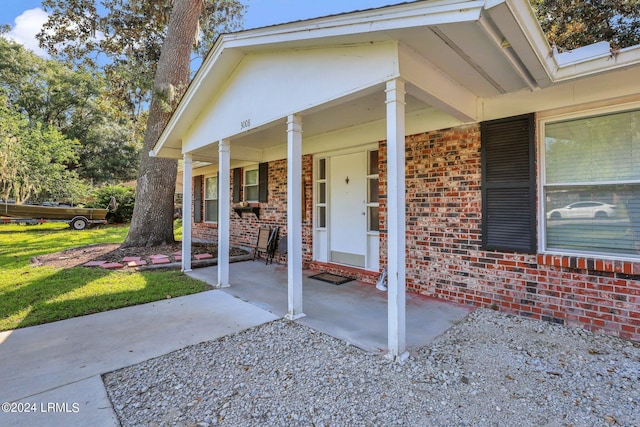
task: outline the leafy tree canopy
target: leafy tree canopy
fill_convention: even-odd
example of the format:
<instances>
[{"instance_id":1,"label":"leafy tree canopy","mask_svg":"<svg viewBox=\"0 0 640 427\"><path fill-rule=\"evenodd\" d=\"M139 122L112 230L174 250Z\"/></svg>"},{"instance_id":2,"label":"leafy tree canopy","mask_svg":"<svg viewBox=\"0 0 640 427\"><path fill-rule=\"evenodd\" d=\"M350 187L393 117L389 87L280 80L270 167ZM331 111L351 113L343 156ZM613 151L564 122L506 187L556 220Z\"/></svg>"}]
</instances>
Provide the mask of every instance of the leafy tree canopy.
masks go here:
<instances>
[{"instance_id":1,"label":"leafy tree canopy","mask_svg":"<svg viewBox=\"0 0 640 427\"><path fill-rule=\"evenodd\" d=\"M105 80L101 74L79 69L73 70L59 61L43 59L16 43L0 38L0 87L13 112L20 115L26 127L56 130L68 140L79 142L77 156L68 160L67 167L76 171L80 177L95 184L107 182L132 180L135 176L140 145L140 132L136 132L135 125L127 114L123 113L118 103L105 95Z\"/></svg>"},{"instance_id":2,"label":"leafy tree canopy","mask_svg":"<svg viewBox=\"0 0 640 427\"><path fill-rule=\"evenodd\" d=\"M42 46L54 56L93 69L103 69L110 85L111 94L124 102L131 116L136 117L148 107L148 116L138 172L136 199L131 227L124 246L151 246L173 241L173 198L177 165L176 160L151 158L147 154L170 119L171 113L189 82L192 56L208 51L218 34L239 28L244 7L238 0L96 0L43 0L43 6L51 15L38 37Z\"/></svg>"},{"instance_id":3,"label":"leafy tree canopy","mask_svg":"<svg viewBox=\"0 0 640 427\"><path fill-rule=\"evenodd\" d=\"M5 92L0 90L0 196L3 200L14 199L19 203L30 199L44 196L67 199L75 196L75 191L82 185L75 171L70 171L66 165L77 160L78 142L67 138L54 127L43 126L40 122L32 126L25 116L11 105Z\"/></svg>"},{"instance_id":4,"label":"leafy tree canopy","mask_svg":"<svg viewBox=\"0 0 640 427\"><path fill-rule=\"evenodd\" d=\"M43 0L43 7L51 16L38 36L41 44L51 55L94 69L102 69L109 80L111 94L125 102L131 115L136 115L146 108L150 100L153 80L172 9L175 0ZM193 47L195 56L202 56L209 50L218 34L235 30L240 28L245 7L239 0L204 1L204 9L200 14L198 37L194 39Z\"/></svg>"},{"instance_id":5,"label":"leafy tree canopy","mask_svg":"<svg viewBox=\"0 0 640 427\"><path fill-rule=\"evenodd\" d=\"M614 48L623 48L640 44L640 0L529 0L551 45L555 45L562 50L569 50L597 42L604 41L610 42Z\"/></svg>"}]
</instances>

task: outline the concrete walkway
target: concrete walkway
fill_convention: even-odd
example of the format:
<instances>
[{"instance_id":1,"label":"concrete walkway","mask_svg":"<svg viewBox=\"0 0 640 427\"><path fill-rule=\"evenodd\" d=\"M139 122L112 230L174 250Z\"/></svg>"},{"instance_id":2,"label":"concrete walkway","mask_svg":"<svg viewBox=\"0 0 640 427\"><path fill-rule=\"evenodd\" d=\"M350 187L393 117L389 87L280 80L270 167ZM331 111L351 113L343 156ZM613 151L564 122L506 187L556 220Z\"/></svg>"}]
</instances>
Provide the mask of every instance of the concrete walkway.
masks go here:
<instances>
[{"instance_id":1,"label":"concrete walkway","mask_svg":"<svg viewBox=\"0 0 640 427\"><path fill-rule=\"evenodd\" d=\"M100 375L118 369L160 356L187 346L219 338L279 318L275 315L217 290L62 321L13 331L0 332L0 402L15 402L9 409L19 410L23 413L6 413L4 405L0 415L0 426L115 426L119 425L108 398Z\"/></svg>"},{"instance_id":2,"label":"concrete walkway","mask_svg":"<svg viewBox=\"0 0 640 427\"><path fill-rule=\"evenodd\" d=\"M248 261L230 264L231 287L37 326L0 333L0 402L10 402L8 409L17 412L7 412L4 404L0 416L0 426L119 426L100 375L195 344L216 339L285 316L287 309L287 271L285 266ZM303 292L305 317L297 322L344 340L367 351L378 353L385 352L387 347L387 293L378 291L373 286L354 281L337 286L309 278L310 272L304 272ZM425 345L469 314L471 308L407 293L407 345L409 349ZM212 284L217 282L217 267L206 267L189 272L190 276Z\"/></svg>"},{"instance_id":3,"label":"concrete walkway","mask_svg":"<svg viewBox=\"0 0 640 427\"><path fill-rule=\"evenodd\" d=\"M334 285L308 277L318 272L303 271L303 311L307 316L295 321L343 340L366 351L374 353L385 353L388 347L387 330L387 293L378 291L375 286L353 281L340 285ZM287 313L287 266L275 264L265 265L265 261L247 261L230 264L230 287L221 290L282 317ZM465 318L474 307L457 304L423 296L412 292L407 292L406 301L406 343L409 351L415 348L424 346L443 333L455 323ZM188 275L213 285L217 284L217 266L193 270Z\"/></svg>"}]
</instances>

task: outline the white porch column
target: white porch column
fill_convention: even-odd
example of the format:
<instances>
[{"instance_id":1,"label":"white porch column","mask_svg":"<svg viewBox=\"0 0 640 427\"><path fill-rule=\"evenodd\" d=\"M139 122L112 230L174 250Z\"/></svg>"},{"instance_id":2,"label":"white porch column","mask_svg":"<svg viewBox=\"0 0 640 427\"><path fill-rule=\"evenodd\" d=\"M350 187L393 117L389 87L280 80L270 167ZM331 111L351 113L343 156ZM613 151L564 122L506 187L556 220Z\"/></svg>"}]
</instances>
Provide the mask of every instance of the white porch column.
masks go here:
<instances>
[{"instance_id":1,"label":"white porch column","mask_svg":"<svg viewBox=\"0 0 640 427\"><path fill-rule=\"evenodd\" d=\"M406 247L405 236L405 91L405 83L399 79L387 81L386 93L387 115L387 174L388 204L387 208L388 248L388 342L389 352L388 357L400 362L404 361L408 356L406 349L406 317L405 272L405 251Z\"/></svg>"},{"instance_id":2,"label":"white porch column","mask_svg":"<svg viewBox=\"0 0 640 427\"><path fill-rule=\"evenodd\" d=\"M187 272L191 271L191 257L192 235L192 230L193 210L192 205L193 195L192 172L192 154L184 154L183 159L183 182L182 221L183 230L182 245L182 256L181 269L183 272Z\"/></svg>"},{"instance_id":3,"label":"white porch column","mask_svg":"<svg viewBox=\"0 0 640 427\"><path fill-rule=\"evenodd\" d=\"M229 280L230 218L229 220L230 210L230 147L228 141L219 140L219 166L218 199L218 264L217 268L218 274L218 281L217 286L221 288L230 286Z\"/></svg>"},{"instance_id":4,"label":"white porch column","mask_svg":"<svg viewBox=\"0 0 640 427\"><path fill-rule=\"evenodd\" d=\"M287 319L294 320L305 316L302 310L302 209L302 183L302 121L300 115L289 115L287 123L288 144L287 167L287 230L288 248L287 252L288 276L288 310Z\"/></svg>"}]
</instances>

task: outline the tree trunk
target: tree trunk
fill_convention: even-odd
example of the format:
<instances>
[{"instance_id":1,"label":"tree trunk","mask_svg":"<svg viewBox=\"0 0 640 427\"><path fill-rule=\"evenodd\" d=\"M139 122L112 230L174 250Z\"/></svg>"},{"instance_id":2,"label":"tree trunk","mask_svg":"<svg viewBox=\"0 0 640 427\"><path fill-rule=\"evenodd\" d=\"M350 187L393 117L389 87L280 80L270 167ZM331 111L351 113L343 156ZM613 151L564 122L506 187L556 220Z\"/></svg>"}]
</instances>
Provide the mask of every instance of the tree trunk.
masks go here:
<instances>
[{"instance_id":1,"label":"tree trunk","mask_svg":"<svg viewBox=\"0 0 640 427\"><path fill-rule=\"evenodd\" d=\"M148 153L154 146L169 120L174 107L189 82L190 68L190 58L197 31L199 16L202 10L203 0L174 0L174 5L168 26L167 35L163 44L154 81L154 88L141 155L137 183L136 198L130 230L123 246L154 246L174 242L173 221L175 184L177 172L177 160L171 159L151 158Z\"/></svg>"}]
</instances>

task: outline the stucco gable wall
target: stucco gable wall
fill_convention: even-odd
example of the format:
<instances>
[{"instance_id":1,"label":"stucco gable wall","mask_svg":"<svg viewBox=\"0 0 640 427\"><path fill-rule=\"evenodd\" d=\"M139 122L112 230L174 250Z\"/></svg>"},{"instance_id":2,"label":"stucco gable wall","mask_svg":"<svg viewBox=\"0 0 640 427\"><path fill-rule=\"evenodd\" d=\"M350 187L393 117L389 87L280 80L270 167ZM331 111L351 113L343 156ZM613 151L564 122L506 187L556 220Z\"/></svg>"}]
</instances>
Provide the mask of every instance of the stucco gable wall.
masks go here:
<instances>
[{"instance_id":1,"label":"stucco gable wall","mask_svg":"<svg viewBox=\"0 0 640 427\"><path fill-rule=\"evenodd\" d=\"M244 57L232 75L202 111L184 138L183 151L188 152L224 138L270 123L294 113L299 113L326 103L334 99L343 97L382 83L398 74L397 43L377 43L375 44L341 46L310 49L293 49L281 51L250 54ZM286 135L283 131L282 137L286 142ZM309 75L315 76L311 81Z\"/></svg>"}]
</instances>

